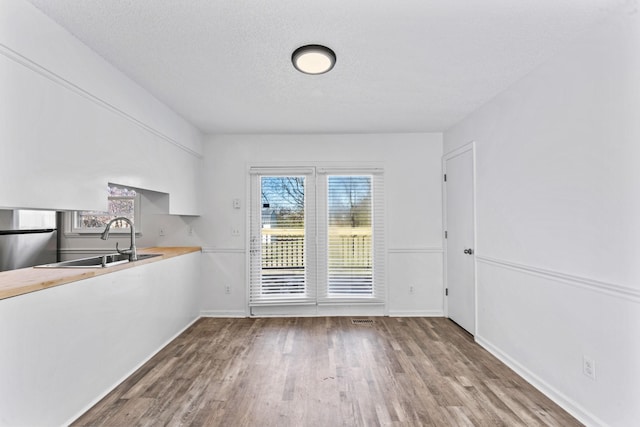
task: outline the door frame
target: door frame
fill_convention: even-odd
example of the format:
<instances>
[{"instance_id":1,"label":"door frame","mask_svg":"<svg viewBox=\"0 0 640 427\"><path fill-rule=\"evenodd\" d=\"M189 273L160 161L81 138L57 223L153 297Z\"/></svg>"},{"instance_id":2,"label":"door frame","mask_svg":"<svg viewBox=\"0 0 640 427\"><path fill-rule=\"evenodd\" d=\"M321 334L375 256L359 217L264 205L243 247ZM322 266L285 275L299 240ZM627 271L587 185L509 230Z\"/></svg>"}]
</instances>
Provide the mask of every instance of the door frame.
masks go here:
<instances>
[{"instance_id":1,"label":"door frame","mask_svg":"<svg viewBox=\"0 0 640 427\"><path fill-rule=\"evenodd\" d=\"M464 145L442 155L442 197L443 227L442 233L443 243L443 283L444 287L442 292L443 298L443 305L445 317L449 318L449 314L448 299L446 293L446 289L448 289L447 265L448 241L445 237L445 233L448 229L447 218L447 187L444 178L446 174L446 167L447 161L470 151L472 155L472 178L473 234L473 248L474 252L473 265L474 276L473 280L474 296L474 329L473 333L474 337L477 335L478 327L478 305L477 272L477 264L476 259L478 252L477 225L477 212L476 189L477 178L476 177L476 145L475 141L471 141Z\"/></svg>"},{"instance_id":2,"label":"door frame","mask_svg":"<svg viewBox=\"0 0 640 427\"><path fill-rule=\"evenodd\" d=\"M382 239L385 243L382 248L383 265L381 278L383 282L382 301L364 302L353 304L338 302L330 304L318 304L316 299L315 305L297 305L302 308L297 312L288 314L272 313L262 313L254 314L250 303L251 259L251 204L252 200L251 183L251 175L257 169L263 169L268 172L289 173L296 171L312 169L314 178L314 187L317 188L317 182L320 171L329 169L338 174L381 174L386 180L385 163L368 161L356 162L298 161L266 162L255 161L245 163L245 233L246 238L244 243L245 265L245 312L247 317L335 316L384 316L388 315L389 288L388 283L388 248L387 243L388 218L387 199L384 195L384 184L380 187L382 191L377 197L382 197L383 209L382 220L384 225L381 235ZM314 232L313 241L316 249L314 258L317 260L318 235ZM314 190L314 202L317 212L318 192ZM315 270L314 277L316 284L319 271ZM296 306L287 306L295 310Z\"/></svg>"}]
</instances>

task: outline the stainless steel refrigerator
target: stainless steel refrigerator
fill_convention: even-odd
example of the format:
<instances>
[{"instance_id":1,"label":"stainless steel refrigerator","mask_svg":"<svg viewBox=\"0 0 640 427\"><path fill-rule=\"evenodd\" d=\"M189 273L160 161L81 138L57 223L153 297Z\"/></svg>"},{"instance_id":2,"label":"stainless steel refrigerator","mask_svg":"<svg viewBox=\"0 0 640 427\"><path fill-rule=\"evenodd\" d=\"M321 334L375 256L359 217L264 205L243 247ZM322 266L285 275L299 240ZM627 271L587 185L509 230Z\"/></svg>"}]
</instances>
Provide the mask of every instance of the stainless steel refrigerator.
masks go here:
<instances>
[{"instance_id":1,"label":"stainless steel refrigerator","mask_svg":"<svg viewBox=\"0 0 640 427\"><path fill-rule=\"evenodd\" d=\"M58 249L57 228L28 228L16 227L18 228L0 229L0 271L5 271L56 262L58 257Z\"/></svg>"}]
</instances>

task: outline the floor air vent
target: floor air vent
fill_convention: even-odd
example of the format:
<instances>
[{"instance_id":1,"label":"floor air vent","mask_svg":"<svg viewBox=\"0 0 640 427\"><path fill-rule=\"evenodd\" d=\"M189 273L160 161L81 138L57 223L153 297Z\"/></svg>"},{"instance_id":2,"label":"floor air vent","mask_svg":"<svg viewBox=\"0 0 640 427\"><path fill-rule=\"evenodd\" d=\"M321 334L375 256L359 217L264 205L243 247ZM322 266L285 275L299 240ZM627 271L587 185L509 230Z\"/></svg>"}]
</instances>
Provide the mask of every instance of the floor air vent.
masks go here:
<instances>
[{"instance_id":1,"label":"floor air vent","mask_svg":"<svg viewBox=\"0 0 640 427\"><path fill-rule=\"evenodd\" d=\"M352 324L357 325L372 325L374 324L374 320L370 319L351 319Z\"/></svg>"}]
</instances>

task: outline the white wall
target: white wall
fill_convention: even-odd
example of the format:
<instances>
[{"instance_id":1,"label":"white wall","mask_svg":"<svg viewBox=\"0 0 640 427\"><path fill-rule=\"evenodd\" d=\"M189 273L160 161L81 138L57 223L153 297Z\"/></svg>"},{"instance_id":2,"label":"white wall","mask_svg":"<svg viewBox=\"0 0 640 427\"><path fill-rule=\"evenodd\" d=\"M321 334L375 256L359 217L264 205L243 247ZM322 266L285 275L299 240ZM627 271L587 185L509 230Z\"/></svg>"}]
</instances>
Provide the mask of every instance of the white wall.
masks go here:
<instances>
[{"instance_id":1,"label":"white wall","mask_svg":"<svg viewBox=\"0 0 640 427\"><path fill-rule=\"evenodd\" d=\"M10 208L85 209L104 209L106 202L104 195L106 184L110 182L169 193L170 197L169 212L175 214L197 214L201 163L201 136L198 130L181 118L27 2L22 0L0 2L0 149L0 207Z\"/></svg>"},{"instance_id":2,"label":"white wall","mask_svg":"<svg viewBox=\"0 0 640 427\"><path fill-rule=\"evenodd\" d=\"M500 357L590 425L632 426L640 420L640 264L640 82L640 15L631 7L587 34L498 97L444 134L445 153L473 140L477 142L477 179L478 341ZM584 355L596 361L596 381L582 373Z\"/></svg>"},{"instance_id":3,"label":"white wall","mask_svg":"<svg viewBox=\"0 0 640 427\"><path fill-rule=\"evenodd\" d=\"M387 214L388 284L388 313L394 315L443 315L442 291L441 174L442 136L438 134L398 134L368 135L356 134L352 135L269 135L211 136L205 144L203 216L195 221L204 249L204 286L203 309L206 315L243 315L247 313L245 265L245 256L248 200L247 195L248 166L268 164L315 164L319 162L379 163L384 165ZM234 198L242 199L242 209L234 210L231 203ZM242 235L235 237L231 235L231 228L239 228ZM224 285L231 285L231 294L224 294ZM408 293L411 286L415 289L413 294Z\"/></svg>"}]
</instances>

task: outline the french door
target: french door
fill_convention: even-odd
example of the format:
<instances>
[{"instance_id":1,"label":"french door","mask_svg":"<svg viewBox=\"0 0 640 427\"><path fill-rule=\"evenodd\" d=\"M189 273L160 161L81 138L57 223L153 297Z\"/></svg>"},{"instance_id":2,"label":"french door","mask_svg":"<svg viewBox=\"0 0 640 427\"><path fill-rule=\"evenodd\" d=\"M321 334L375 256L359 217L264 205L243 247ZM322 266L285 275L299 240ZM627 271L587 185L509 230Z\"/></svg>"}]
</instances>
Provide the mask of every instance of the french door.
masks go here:
<instances>
[{"instance_id":1,"label":"french door","mask_svg":"<svg viewBox=\"0 0 640 427\"><path fill-rule=\"evenodd\" d=\"M249 300L251 305L278 304L315 304L316 299L315 272L315 193L315 174L312 168L298 170L280 171L252 170L251 190L250 275L250 287Z\"/></svg>"},{"instance_id":2,"label":"french door","mask_svg":"<svg viewBox=\"0 0 640 427\"><path fill-rule=\"evenodd\" d=\"M377 170L355 170L319 168L282 169L251 168L250 270L249 303L253 314L318 314L317 307L335 305L384 305L384 213L382 172Z\"/></svg>"}]
</instances>

